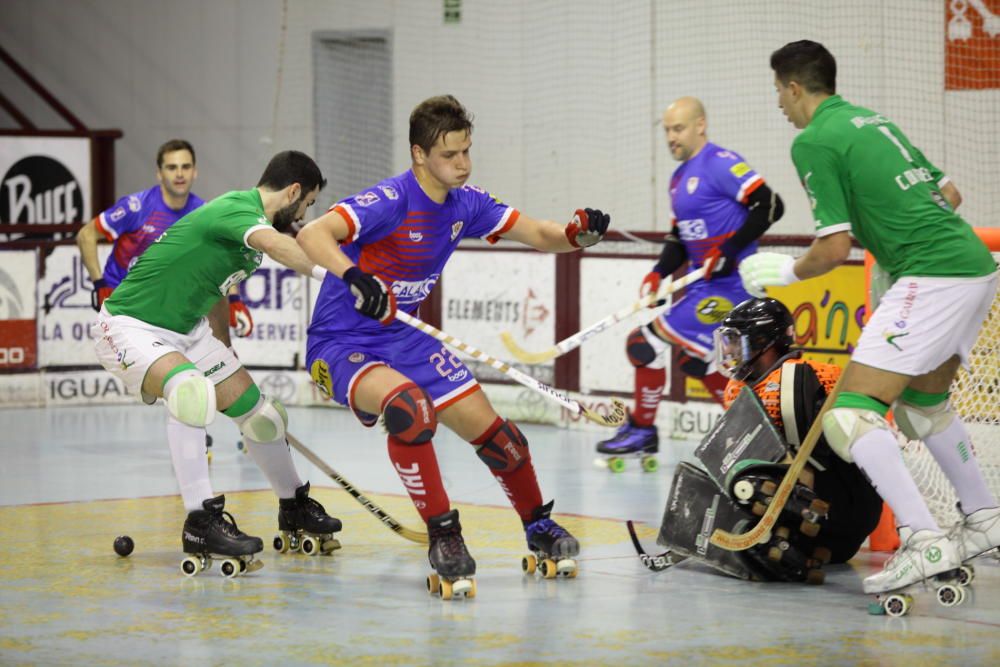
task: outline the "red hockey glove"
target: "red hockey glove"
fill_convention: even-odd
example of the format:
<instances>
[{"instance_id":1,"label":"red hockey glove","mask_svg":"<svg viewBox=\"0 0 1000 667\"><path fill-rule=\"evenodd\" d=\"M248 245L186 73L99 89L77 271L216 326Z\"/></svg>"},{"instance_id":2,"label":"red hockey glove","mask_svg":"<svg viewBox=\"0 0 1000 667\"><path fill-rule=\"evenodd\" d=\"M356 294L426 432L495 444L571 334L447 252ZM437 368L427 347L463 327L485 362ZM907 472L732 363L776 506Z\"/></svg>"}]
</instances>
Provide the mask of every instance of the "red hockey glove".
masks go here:
<instances>
[{"instance_id":1,"label":"red hockey glove","mask_svg":"<svg viewBox=\"0 0 1000 667\"><path fill-rule=\"evenodd\" d=\"M249 336L253 329L253 320L250 311L240 298L239 295L232 294L228 296L229 302L229 324L232 329L234 334L238 337L244 337Z\"/></svg>"},{"instance_id":2,"label":"red hockey glove","mask_svg":"<svg viewBox=\"0 0 1000 667\"><path fill-rule=\"evenodd\" d=\"M607 231L610 221L610 216L597 209L577 209L573 218L566 226L565 233L571 245L577 248L584 248L594 245L599 242Z\"/></svg>"}]
</instances>

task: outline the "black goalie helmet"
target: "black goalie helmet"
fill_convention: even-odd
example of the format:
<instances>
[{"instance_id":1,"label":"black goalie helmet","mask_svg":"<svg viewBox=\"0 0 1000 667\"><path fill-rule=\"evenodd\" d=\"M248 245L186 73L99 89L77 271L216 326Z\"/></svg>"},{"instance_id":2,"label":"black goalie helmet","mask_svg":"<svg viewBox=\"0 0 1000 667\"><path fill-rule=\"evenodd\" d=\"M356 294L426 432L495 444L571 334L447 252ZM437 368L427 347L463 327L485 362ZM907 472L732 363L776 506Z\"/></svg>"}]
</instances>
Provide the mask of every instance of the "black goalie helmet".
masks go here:
<instances>
[{"instance_id":1,"label":"black goalie helmet","mask_svg":"<svg viewBox=\"0 0 1000 667\"><path fill-rule=\"evenodd\" d=\"M787 354L794 340L794 321L789 309L773 298L753 298L740 303L727 314L714 333L714 344L717 367L723 375L741 381L747 381L751 374L755 363L764 352L774 347L780 356Z\"/></svg>"}]
</instances>

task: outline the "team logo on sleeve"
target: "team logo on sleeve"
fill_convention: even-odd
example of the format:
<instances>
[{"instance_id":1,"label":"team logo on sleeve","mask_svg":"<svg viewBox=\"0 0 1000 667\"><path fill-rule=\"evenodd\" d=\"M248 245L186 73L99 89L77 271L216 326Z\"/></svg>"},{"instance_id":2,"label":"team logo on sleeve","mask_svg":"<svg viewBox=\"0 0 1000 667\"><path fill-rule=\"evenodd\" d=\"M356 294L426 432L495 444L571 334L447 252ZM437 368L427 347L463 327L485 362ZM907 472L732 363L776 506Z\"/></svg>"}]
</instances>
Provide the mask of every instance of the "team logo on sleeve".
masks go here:
<instances>
[{"instance_id":1,"label":"team logo on sleeve","mask_svg":"<svg viewBox=\"0 0 1000 667\"><path fill-rule=\"evenodd\" d=\"M379 188L386 197L390 200L397 200L399 196L397 191L393 187L389 186L380 185Z\"/></svg>"},{"instance_id":2,"label":"team logo on sleeve","mask_svg":"<svg viewBox=\"0 0 1000 667\"><path fill-rule=\"evenodd\" d=\"M452 224L451 228L451 232L450 239L453 242L457 239L464 225L464 221L460 220Z\"/></svg>"},{"instance_id":3,"label":"team logo on sleeve","mask_svg":"<svg viewBox=\"0 0 1000 667\"><path fill-rule=\"evenodd\" d=\"M378 194L373 191L369 191L354 197L355 201L358 205L366 207L380 201Z\"/></svg>"},{"instance_id":4,"label":"team logo on sleeve","mask_svg":"<svg viewBox=\"0 0 1000 667\"><path fill-rule=\"evenodd\" d=\"M135 195L130 195L127 203L129 210L133 212L137 212L141 210L142 205L139 197Z\"/></svg>"},{"instance_id":5,"label":"team logo on sleeve","mask_svg":"<svg viewBox=\"0 0 1000 667\"><path fill-rule=\"evenodd\" d=\"M731 167L730 167L729 171L737 178L741 178L751 171L751 168L744 162L739 162Z\"/></svg>"},{"instance_id":6,"label":"team logo on sleeve","mask_svg":"<svg viewBox=\"0 0 1000 667\"><path fill-rule=\"evenodd\" d=\"M687 180L686 187L688 194L693 194L697 188L699 183L699 177L693 176Z\"/></svg>"}]
</instances>

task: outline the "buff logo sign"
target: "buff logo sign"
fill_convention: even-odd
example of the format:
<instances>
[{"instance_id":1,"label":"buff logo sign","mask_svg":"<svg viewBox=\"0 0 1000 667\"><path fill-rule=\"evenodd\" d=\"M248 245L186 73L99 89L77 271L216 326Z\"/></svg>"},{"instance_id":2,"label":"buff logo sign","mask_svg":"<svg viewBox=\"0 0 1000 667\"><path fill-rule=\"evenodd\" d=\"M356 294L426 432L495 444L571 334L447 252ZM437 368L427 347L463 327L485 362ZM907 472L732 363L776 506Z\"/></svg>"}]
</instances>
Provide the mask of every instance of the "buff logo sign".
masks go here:
<instances>
[{"instance_id":1,"label":"buff logo sign","mask_svg":"<svg viewBox=\"0 0 1000 667\"><path fill-rule=\"evenodd\" d=\"M23 158L12 165L3 176L0 186L0 221L7 224L26 223L44 223L51 224L81 222L84 214L83 193L80 184L66 166L51 157L36 155Z\"/></svg>"}]
</instances>

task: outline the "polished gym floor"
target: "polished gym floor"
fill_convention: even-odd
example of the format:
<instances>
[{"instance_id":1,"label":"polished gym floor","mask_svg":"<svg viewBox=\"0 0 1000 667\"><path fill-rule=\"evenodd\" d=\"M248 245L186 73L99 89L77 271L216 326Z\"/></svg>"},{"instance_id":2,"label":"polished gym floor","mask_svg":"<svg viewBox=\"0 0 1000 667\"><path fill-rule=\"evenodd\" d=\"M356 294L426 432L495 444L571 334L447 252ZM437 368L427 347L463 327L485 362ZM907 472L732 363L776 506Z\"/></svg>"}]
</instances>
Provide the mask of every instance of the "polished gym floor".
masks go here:
<instances>
[{"instance_id":1,"label":"polished gym floor","mask_svg":"<svg viewBox=\"0 0 1000 667\"><path fill-rule=\"evenodd\" d=\"M686 563L659 573L649 572L636 558L624 525L626 518L643 522L640 534L649 552L660 552L655 540L675 461L690 457L695 442L670 443L660 452L661 470L645 474L635 461L620 475L594 465L593 445L603 434L523 424L546 498L555 498L557 519L580 538L582 549L579 578L551 580L522 575L520 561L526 550L520 523L497 485L467 445L444 431L435 439L443 475L478 567L476 599L447 601L426 594L424 582L428 569L425 548L390 532L331 480L296 453L301 476L312 481L315 497L344 522L342 548L330 556L281 555L267 548L260 571L230 580L220 576L218 565L191 579L181 574L180 530L184 517L166 446L164 409L135 406L0 410L0 665L633 665L838 665L1000 664L1000 568L995 560L981 557L972 596L959 608L940 607L929 593L916 595L915 609L903 619L869 615L860 582L887 557L863 551L848 565L829 568L824 586L747 583ZM382 433L361 428L344 409L292 408L290 431L401 523L424 530L388 460ZM224 417L208 428L214 437L212 479L242 529L269 542L276 528L276 500L253 462L237 449L238 432ZM111 545L119 534L129 534L137 545L129 558L118 558Z\"/></svg>"}]
</instances>

